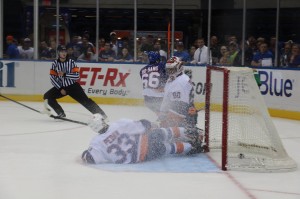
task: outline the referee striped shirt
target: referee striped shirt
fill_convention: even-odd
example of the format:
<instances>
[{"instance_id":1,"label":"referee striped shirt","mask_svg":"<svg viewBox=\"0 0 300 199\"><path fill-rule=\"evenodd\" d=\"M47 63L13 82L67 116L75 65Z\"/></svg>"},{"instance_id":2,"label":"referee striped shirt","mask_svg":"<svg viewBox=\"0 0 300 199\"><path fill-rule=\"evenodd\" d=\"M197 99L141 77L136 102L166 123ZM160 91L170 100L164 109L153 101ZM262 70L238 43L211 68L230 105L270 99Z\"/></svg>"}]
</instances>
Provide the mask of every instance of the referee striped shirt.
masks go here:
<instances>
[{"instance_id":1,"label":"referee striped shirt","mask_svg":"<svg viewBox=\"0 0 300 199\"><path fill-rule=\"evenodd\" d=\"M67 59L63 62L62 62L58 59L53 61L50 71L50 79L53 86L60 90L60 89L71 85L75 83L79 78L79 69L76 64L74 60L70 59ZM58 76L58 72L60 72L60 71L64 72L64 75L62 76Z\"/></svg>"}]
</instances>

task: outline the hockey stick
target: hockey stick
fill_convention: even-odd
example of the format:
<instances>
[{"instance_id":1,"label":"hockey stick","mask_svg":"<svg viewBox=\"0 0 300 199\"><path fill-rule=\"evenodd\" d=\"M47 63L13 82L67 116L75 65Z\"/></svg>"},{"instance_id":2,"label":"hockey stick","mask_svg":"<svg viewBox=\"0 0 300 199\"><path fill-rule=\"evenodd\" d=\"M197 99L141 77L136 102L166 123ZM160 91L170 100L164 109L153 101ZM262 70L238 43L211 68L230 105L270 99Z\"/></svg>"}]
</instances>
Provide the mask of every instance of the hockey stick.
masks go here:
<instances>
[{"instance_id":1,"label":"hockey stick","mask_svg":"<svg viewBox=\"0 0 300 199\"><path fill-rule=\"evenodd\" d=\"M87 127L88 123L82 122L79 121L66 118L56 116L52 115L49 116L55 119L58 119L70 122L79 124L86 125Z\"/></svg>"},{"instance_id":2,"label":"hockey stick","mask_svg":"<svg viewBox=\"0 0 300 199\"><path fill-rule=\"evenodd\" d=\"M30 107L26 105L16 101L12 99L2 95L1 93L0 96L8 100L18 104L31 110L39 113L43 114L43 112Z\"/></svg>"},{"instance_id":3,"label":"hockey stick","mask_svg":"<svg viewBox=\"0 0 300 199\"><path fill-rule=\"evenodd\" d=\"M41 114L45 114L45 112L44 111L40 111L26 105L12 99L5 96L1 94L0 93L0 97L2 97L10 101L20 105L29 109L36 112ZM66 118L64 118L52 115L51 113L49 116L55 119L58 119L70 122L84 125L88 125L87 123L81 122L79 121Z\"/></svg>"}]
</instances>

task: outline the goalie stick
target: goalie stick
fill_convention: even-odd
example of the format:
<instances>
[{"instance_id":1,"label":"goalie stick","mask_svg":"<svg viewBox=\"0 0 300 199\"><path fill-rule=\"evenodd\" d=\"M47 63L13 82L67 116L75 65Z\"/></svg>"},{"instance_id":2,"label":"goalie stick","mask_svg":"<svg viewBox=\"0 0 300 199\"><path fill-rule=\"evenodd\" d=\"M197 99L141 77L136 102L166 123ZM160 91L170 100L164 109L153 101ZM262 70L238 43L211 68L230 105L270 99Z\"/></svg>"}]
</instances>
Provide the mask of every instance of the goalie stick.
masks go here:
<instances>
[{"instance_id":1,"label":"goalie stick","mask_svg":"<svg viewBox=\"0 0 300 199\"><path fill-rule=\"evenodd\" d=\"M20 105L29 109L36 112L41 114L45 114L45 112L44 111L40 111L26 105L12 99L5 96L1 94L0 93L0 97L4 98L10 101ZM58 119L74 123L85 125L87 126L88 124L84 122L81 122L79 121L66 118L64 118L52 115L53 114L49 114L49 116L55 119Z\"/></svg>"}]
</instances>

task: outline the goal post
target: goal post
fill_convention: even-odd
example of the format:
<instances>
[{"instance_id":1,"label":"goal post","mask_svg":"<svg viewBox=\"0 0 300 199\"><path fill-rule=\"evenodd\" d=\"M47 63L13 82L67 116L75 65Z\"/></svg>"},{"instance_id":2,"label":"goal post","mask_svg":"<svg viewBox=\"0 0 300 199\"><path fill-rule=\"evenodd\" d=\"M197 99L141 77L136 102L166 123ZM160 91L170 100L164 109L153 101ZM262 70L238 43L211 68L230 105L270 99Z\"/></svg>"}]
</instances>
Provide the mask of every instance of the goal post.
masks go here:
<instances>
[{"instance_id":1,"label":"goal post","mask_svg":"<svg viewBox=\"0 0 300 199\"><path fill-rule=\"evenodd\" d=\"M222 170L236 170L266 172L278 172L296 170L297 164L287 155L277 131L268 112L268 110L254 77L253 69L246 67L220 67L208 66L206 72L206 78L205 115L205 130L206 152L221 150L221 162Z\"/></svg>"}]
</instances>

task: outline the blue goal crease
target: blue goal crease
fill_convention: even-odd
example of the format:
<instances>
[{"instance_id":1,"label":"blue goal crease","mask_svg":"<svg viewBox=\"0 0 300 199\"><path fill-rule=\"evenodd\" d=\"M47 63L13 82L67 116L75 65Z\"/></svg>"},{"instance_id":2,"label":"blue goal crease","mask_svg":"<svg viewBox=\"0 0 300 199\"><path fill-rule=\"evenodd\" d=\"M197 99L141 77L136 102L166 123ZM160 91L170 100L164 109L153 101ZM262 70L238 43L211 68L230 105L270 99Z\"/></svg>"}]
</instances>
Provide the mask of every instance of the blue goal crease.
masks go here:
<instances>
[{"instance_id":1,"label":"blue goal crease","mask_svg":"<svg viewBox=\"0 0 300 199\"><path fill-rule=\"evenodd\" d=\"M127 172L146 172L179 173L212 173L221 172L217 165L212 161L204 154L200 154L193 156L182 156L178 157L174 156L170 157L166 157L159 159L141 163L133 164L105 164L93 165L92 167L99 169L108 171Z\"/></svg>"}]
</instances>

